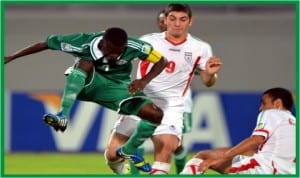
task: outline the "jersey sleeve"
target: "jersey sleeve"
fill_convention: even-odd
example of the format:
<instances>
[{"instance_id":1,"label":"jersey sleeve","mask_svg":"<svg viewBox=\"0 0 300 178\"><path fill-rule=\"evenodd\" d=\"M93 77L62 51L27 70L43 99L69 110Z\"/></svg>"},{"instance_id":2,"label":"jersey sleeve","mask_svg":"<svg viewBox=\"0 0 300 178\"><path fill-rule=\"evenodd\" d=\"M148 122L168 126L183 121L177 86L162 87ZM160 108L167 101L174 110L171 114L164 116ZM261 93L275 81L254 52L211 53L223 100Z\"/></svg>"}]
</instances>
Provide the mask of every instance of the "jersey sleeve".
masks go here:
<instances>
[{"instance_id":1,"label":"jersey sleeve","mask_svg":"<svg viewBox=\"0 0 300 178\"><path fill-rule=\"evenodd\" d=\"M78 39L79 34L74 34L70 35L65 35L67 36L59 35L49 35L46 40L47 43L49 48L55 50L68 51L72 50L72 41L74 42L76 38ZM65 44L69 44L69 46L67 45Z\"/></svg>"},{"instance_id":2,"label":"jersey sleeve","mask_svg":"<svg viewBox=\"0 0 300 178\"><path fill-rule=\"evenodd\" d=\"M261 112L260 112L257 118L257 121L256 126L252 134L253 135L258 135L262 136L266 139L270 138L268 137L273 133L275 126L276 128L276 122L280 119L277 119L278 116L273 112L266 110Z\"/></svg>"},{"instance_id":3,"label":"jersey sleeve","mask_svg":"<svg viewBox=\"0 0 300 178\"><path fill-rule=\"evenodd\" d=\"M205 67L206 63L210 57L211 57L213 53L212 54L212 49L210 45L207 43L206 42L204 46L203 44L203 51L201 55L201 59L199 64L199 68L200 70L204 70L206 69Z\"/></svg>"},{"instance_id":4,"label":"jersey sleeve","mask_svg":"<svg viewBox=\"0 0 300 178\"><path fill-rule=\"evenodd\" d=\"M139 50L138 54L138 58L141 60L146 60L152 63L154 63L158 62L161 58L162 57L161 53L154 49L153 50L153 46L149 43L145 41L139 39L129 40L128 45L129 45L134 48Z\"/></svg>"},{"instance_id":5,"label":"jersey sleeve","mask_svg":"<svg viewBox=\"0 0 300 178\"><path fill-rule=\"evenodd\" d=\"M149 50L149 56L145 59L148 61L152 63L156 63L157 62L162 58L162 54L155 49L150 50L152 51ZM148 35L144 35L139 38L141 40L147 43L149 43L150 46L151 42L151 37L149 40L149 37L153 34L146 34Z\"/></svg>"},{"instance_id":6,"label":"jersey sleeve","mask_svg":"<svg viewBox=\"0 0 300 178\"><path fill-rule=\"evenodd\" d=\"M47 38L47 44L50 49L55 50L59 50L66 53L70 54L75 57L81 58L87 60L93 60L91 55L90 54L90 42L93 34L81 33L77 33L79 34L63 35L49 35Z\"/></svg>"}]
</instances>

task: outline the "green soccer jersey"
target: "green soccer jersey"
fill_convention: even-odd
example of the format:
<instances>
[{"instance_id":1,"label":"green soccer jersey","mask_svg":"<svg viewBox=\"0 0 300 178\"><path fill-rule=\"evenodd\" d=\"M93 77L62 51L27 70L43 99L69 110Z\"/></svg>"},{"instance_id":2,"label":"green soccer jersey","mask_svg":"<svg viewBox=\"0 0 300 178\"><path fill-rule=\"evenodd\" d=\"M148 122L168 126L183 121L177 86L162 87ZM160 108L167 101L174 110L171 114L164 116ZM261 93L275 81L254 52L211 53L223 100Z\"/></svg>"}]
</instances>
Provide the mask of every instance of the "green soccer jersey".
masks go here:
<instances>
[{"instance_id":1,"label":"green soccer jersey","mask_svg":"<svg viewBox=\"0 0 300 178\"><path fill-rule=\"evenodd\" d=\"M119 56L117 61L113 62L108 62L106 58L103 55L101 51L98 47L99 42L103 37L104 32L97 32L95 33L80 33L68 35L52 35L48 36L47 41L48 46L50 49L57 50L68 53L78 58L85 60L93 61L96 71L109 79L122 81L126 80L130 80L130 77L132 69L132 60L137 59L144 60L148 58L153 49L152 45L146 42L136 39L132 38L128 38L127 46L124 52Z\"/></svg>"}]
</instances>

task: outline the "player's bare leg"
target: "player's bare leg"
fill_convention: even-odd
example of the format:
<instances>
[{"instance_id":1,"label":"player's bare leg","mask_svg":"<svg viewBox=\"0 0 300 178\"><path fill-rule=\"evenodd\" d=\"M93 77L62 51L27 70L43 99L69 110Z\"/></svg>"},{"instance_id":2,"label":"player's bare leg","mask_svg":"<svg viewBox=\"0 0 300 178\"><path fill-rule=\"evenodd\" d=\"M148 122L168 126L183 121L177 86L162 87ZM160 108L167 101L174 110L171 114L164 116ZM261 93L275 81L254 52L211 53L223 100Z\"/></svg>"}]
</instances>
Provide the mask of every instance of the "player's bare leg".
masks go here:
<instances>
[{"instance_id":1,"label":"player's bare leg","mask_svg":"<svg viewBox=\"0 0 300 178\"><path fill-rule=\"evenodd\" d=\"M153 136L152 140L154 144L154 148L155 156L154 154L155 160L155 161L152 166L152 170L150 174L168 174L170 170L170 166L172 159L173 154L176 149L177 149L179 142L179 140L177 136L170 134L164 134L160 135L157 135Z\"/></svg>"},{"instance_id":2,"label":"player's bare leg","mask_svg":"<svg viewBox=\"0 0 300 178\"><path fill-rule=\"evenodd\" d=\"M129 165L127 165L124 158L121 158L117 156L115 151L117 147L124 144L128 139L128 137L118 133L115 132L111 134L108 144L109 143L104 153L104 158L105 156L106 163L114 173L119 174L128 174L130 173L130 169Z\"/></svg>"},{"instance_id":3,"label":"player's bare leg","mask_svg":"<svg viewBox=\"0 0 300 178\"><path fill-rule=\"evenodd\" d=\"M154 104L150 103L145 105L140 109L138 115L141 119L133 133L130 137L128 141L121 147L116 148L116 153L119 157L124 158L132 162L135 166L137 168L142 171L146 172L150 172L151 170L151 165L145 161L142 155L141 155L137 152L137 148L142 145L145 141L146 139L150 138L157 127L160 123L162 119L164 114L162 110Z\"/></svg>"}]
</instances>

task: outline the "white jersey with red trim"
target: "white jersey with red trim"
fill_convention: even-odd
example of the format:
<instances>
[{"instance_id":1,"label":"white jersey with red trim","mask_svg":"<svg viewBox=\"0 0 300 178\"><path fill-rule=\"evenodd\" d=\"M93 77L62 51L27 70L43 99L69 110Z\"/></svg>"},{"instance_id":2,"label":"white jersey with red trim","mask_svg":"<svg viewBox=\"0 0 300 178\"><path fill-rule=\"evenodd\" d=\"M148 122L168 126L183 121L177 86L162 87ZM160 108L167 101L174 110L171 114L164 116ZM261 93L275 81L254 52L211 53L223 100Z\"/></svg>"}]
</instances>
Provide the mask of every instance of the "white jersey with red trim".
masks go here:
<instances>
[{"instance_id":1,"label":"white jersey with red trim","mask_svg":"<svg viewBox=\"0 0 300 178\"><path fill-rule=\"evenodd\" d=\"M165 57L169 60L166 68L156 77L147 85L144 91L147 95L153 99L158 98L166 98L170 101L168 105L172 104L176 105L176 101L183 96L184 96L189 87L194 74L195 68L200 68L200 70L205 70L205 66L206 62L212 55L211 46L207 43L203 41L188 34L186 40L178 44L175 44L167 40L165 32L160 33L155 33L144 35L140 39L150 43L158 51ZM151 63L144 61L139 63L137 74L137 78L140 78L146 74L150 69L152 65Z\"/></svg>"},{"instance_id":2,"label":"white jersey with red trim","mask_svg":"<svg viewBox=\"0 0 300 178\"><path fill-rule=\"evenodd\" d=\"M260 135L265 138L265 142L259 147L258 154L266 154L269 156L275 157L274 156L286 159L294 160L296 151L295 152L296 132L295 127L296 121L295 117L288 111L284 110L273 109L269 109L261 112L258 116L257 121L257 125L252 135Z\"/></svg>"},{"instance_id":3,"label":"white jersey with red trim","mask_svg":"<svg viewBox=\"0 0 300 178\"><path fill-rule=\"evenodd\" d=\"M265 141L262 145L259 146L258 152L254 155L250 157L241 156L233 163L232 168L228 171L232 173L247 174L295 174L296 168L296 130L295 126L296 124L296 120L294 116L288 111L281 110L275 109L270 109L261 112L258 116L257 121L257 125L252 134L253 135L259 135L264 137Z\"/></svg>"}]
</instances>

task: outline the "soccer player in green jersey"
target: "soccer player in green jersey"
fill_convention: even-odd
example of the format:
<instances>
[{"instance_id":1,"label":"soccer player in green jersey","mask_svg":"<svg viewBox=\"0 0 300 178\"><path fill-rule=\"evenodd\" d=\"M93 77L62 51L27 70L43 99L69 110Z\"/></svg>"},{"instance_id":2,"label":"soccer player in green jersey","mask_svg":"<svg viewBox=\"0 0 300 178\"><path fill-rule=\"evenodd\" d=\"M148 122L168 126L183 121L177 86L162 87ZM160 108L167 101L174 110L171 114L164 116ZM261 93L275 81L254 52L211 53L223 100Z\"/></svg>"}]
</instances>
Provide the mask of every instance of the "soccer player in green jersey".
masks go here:
<instances>
[{"instance_id":1,"label":"soccer player in green jersey","mask_svg":"<svg viewBox=\"0 0 300 178\"><path fill-rule=\"evenodd\" d=\"M129 160L133 163L141 170L146 172L150 172L151 168L150 164L145 162L142 156L136 153L136 148L142 144L145 139L149 138L160 123L163 116L163 111L150 100L142 91L146 85L164 69L168 61L148 43L134 38L128 37L126 31L120 28L114 27L101 32L91 33L82 33L67 35L49 35L45 41L35 43L24 48L11 55L5 57L5 64L24 56L43 51L48 49L57 50L73 55L77 60L67 74L65 87L59 112L55 114L45 114L43 120L57 131L64 132L67 127L68 119L71 109L76 99L83 101L94 102L105 107L116 111L121 114L129 115L136 115L142 118L142 122L140 122L131 138L121 148L121 152L118 152L119 156ZM140 79L131 81L132 60L137 58L141 60L147 60L154 63L154 67L147 75Z\"/></svg>"}]
</instances>

